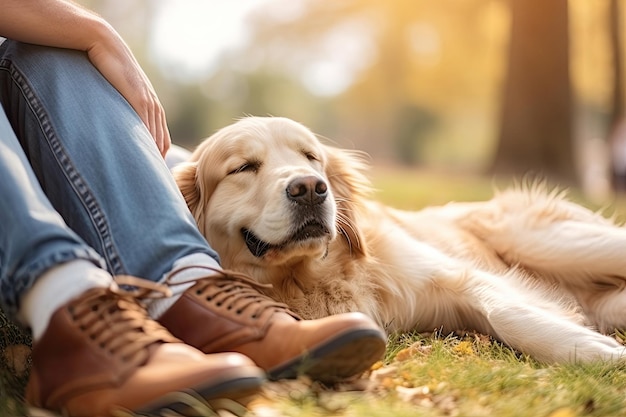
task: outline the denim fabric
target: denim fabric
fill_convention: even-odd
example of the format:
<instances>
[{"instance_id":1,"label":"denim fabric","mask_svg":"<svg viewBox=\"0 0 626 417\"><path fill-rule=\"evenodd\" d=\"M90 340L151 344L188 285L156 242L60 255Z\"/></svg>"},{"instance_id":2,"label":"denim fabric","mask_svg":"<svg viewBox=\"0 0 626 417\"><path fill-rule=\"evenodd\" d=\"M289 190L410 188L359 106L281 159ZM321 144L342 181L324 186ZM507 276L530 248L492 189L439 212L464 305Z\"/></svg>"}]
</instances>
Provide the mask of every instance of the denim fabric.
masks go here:
<instances>
[{"instance_id":1,"label":"denim fabric","mask_svg":"<svg viewBox=\"0 0 626 417\"><path fill-rule=\"evenodd\" d=\"M0 102L5 110L0 119L0 307L11 316L18 310L20 297L44 270L60 262L82 257L104 265L112 274L128 274L157 281L168 271L176 260L194 253L205 253L217 260L217 255L201 235L168 169L143 123L125 100L101 75L81 52L23 44L9 40L0 45Z\"/></svg>"}]
</instances>

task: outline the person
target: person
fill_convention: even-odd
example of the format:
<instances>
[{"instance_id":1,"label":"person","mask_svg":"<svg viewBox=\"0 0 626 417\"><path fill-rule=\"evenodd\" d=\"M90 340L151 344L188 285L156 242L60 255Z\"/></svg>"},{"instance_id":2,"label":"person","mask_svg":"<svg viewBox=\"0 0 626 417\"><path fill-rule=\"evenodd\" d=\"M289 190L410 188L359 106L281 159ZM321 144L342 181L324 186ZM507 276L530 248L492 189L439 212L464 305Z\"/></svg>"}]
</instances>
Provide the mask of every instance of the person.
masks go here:
<instances>
[{"instance_id":1,"label":"person","mask_svg":"<svg viewBox=\"0 0 626 417\"><path fill-rule=\"evenodd\" d=\"M187 413L180 392L207 401L225 397L243 402L258 390L266 379L291 378L303 373L326 382L360 373L380 358L385 346L384 332L361 313L343 314L316 320L300 320L287 307L263 296L258 285L243 275L220 269L218 256L201 235L163 159L171 145L165 114L151 83L118 33L100 16L67 0L3 0L0 4L0 36L7 38L0 46L0 244L0 306L7 315L33 333L32 366L25 395L27 403L71 416L112 415L122 410L151 415L167 410Z\"/></svg>"}]
</instances>

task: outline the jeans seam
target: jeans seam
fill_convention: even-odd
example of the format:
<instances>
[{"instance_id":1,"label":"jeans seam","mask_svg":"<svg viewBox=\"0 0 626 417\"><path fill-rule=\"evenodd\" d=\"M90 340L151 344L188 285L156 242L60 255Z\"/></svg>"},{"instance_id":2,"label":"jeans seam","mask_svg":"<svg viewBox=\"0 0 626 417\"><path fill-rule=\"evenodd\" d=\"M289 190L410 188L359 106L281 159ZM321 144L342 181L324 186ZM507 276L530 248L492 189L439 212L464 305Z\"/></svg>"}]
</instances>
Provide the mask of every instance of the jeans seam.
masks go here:
<instances>
[{"instance_id":1,"label":"jeans seam","mask_svg":"<svg viewBox=\"0 0 626 417\"><path fill-rule=\"evenodd\" d=\"M46 111L27 80L15 66L11 65L10 70L11 79L20 90L26 102L36 118L46 140L58 165L87 212L96 231L104 252L103 256L111 274L123 274L125 270L112 238L108 222L88 186L82 178L64 149L63 145L59 139ZM5 64L4 60L0 65Z\"/></svg>"}]
</instances>

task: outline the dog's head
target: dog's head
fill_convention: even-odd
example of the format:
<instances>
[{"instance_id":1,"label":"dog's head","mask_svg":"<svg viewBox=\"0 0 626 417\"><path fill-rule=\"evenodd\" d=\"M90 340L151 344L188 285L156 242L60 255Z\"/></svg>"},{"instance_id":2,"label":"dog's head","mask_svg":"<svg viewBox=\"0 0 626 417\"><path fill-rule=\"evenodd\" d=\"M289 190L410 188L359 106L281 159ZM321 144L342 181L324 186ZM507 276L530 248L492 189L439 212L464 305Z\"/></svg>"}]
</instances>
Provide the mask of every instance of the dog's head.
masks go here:
<instances>
[{"instance_id":1,"label":"dog's head","mask_svg":"<svg viewBox=\"0 0 626 417\"><path fill-rule=\"evenodd\" d=\"M364 165L359 154L322 144L310 130L290 119L274 117L248 117L222 129L201 143L194 152L189 162L178 166L174 171L174 176L200 229L211 245L220 255L224 267L231 268L285 266L307 259L325 257L331 241L341 237L354 257L365 256L366 249L357 224L358 204L369 191L369 184L363 173Z\"/></svg>"}]
</instances>

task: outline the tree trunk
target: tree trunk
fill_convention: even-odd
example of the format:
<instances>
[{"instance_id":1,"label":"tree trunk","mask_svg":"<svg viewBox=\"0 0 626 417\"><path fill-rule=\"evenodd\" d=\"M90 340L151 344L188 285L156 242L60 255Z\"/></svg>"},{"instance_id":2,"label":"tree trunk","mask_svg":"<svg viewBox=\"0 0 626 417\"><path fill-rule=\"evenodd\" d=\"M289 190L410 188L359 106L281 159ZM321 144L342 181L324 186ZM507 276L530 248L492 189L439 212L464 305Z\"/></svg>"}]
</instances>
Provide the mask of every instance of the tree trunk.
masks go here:
<instances>
[{"instance_id":1,"label":"tree trunk","mask_svg":"<svg viewBox=\"0 0 626 417\"><path fill-rule=\"evenodd\" d=\"M610 48L612 57L613 71L612 102L611 125L613 127L617 125L620 120L624 117L624 99L623 95L624 91L623 68L623 53L621 35L621 9L619 0L610 0L609 14Z\"/></svg>"},{"instance_id":2,"label":"tree trunk","mask_svg":"<svg viewBox=\"0 0 626 417\"><path fill-rule=\"evenodd\" d=\"M621 11L619 0L611 0L608 14L609 32L609 41L612 60L613 79L612 88L611 112L608 133L608 140L611 151L611 163L612 185L615 190L622 192L626 190L626 124L623 91L624 93L623 70L623 54L621 36L621 22L620 15Z\"/></svg>"},{"instance_id":3,"label":"tree trunk","mask_svg":"<svg viewBox=\"0 0 626 417\"><path fill-rule=\"evenodd\" d=\"M520 177L528 174L569 185L577 184L572 133L572 103L569 68L568 0L510 0L512 20L507 76L505 81L498 147L491 173Z\"/></svg>"}]
</instances>

